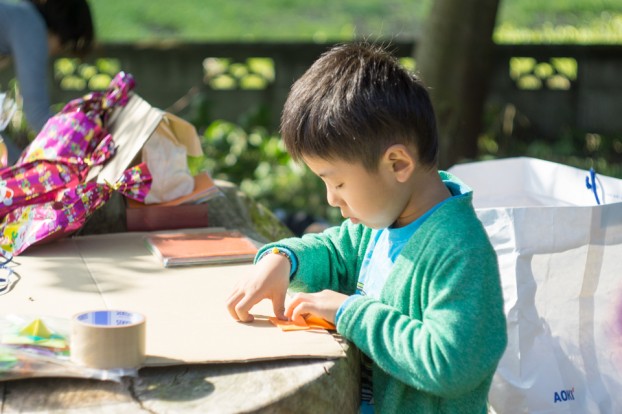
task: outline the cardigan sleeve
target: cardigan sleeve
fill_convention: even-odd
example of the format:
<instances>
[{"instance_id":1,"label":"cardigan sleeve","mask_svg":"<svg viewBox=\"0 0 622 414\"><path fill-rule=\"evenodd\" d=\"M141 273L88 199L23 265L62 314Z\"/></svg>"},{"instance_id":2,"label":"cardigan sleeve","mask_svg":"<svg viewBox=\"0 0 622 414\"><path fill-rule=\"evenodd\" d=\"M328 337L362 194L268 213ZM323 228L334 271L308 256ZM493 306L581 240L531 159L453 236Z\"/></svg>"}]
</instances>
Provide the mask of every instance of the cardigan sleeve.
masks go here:
<instances>
[{"instance_id":1,"label":"cardigan sleeve","mask_svg":"<svg viewBox=\"0 0 622 414\"><path fill-rule=\"evenodd\" d=\"M354 293L361 263L372 230L360 225L354 225L347 219L340 226L332 227L319 234L308 234L301 237L289 238L263 246L257 254L258 258L265 250L275 247L284 247L294 254L298 267L292 277L291 287L295 290L315 292L325 289L329 289L346 294Z\"/></svg>"},{"instance_id":2,"label":"cardigan sleeve","mask_svg":"<svg viewBox=\"0 0 622 414\"><path fill-rule=\"evenodd\" d=\"M418 266L404 259L397 270L409 276L395 279L390 287L384 290L380 301L367 297L361 297L352 301L339 318L337 326L338 331L353 342L389 375L410 386L441 397L454 397L477 387L493 373L507 342L501 290L495 254L485 247L461 249L461 254L450 253L449 249L440 252L440 256Z\"/></svg>"}]
</instances>

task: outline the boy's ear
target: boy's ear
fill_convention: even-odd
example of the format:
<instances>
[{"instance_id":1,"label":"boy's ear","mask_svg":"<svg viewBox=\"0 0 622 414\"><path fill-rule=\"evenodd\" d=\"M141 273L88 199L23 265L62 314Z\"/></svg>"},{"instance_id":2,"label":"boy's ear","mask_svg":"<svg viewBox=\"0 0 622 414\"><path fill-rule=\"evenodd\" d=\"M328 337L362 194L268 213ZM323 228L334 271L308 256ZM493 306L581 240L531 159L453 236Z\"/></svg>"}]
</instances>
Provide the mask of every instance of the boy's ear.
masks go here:
<instances>
[{"instance_id":1,"label":"boy's ear","mask_svg":"<svg viewBox=\"0 0 622 414\"><path fill-rule=\"evenodd\" d=\"M415 170L416 164L416 160L413 153L404 145L400 144L396 144L389 147L385 152L383 156L383 164L390 169L390 172L395 175L396 179L400 182L404 182L408 180Z\"/></svg>"}]
</instances>

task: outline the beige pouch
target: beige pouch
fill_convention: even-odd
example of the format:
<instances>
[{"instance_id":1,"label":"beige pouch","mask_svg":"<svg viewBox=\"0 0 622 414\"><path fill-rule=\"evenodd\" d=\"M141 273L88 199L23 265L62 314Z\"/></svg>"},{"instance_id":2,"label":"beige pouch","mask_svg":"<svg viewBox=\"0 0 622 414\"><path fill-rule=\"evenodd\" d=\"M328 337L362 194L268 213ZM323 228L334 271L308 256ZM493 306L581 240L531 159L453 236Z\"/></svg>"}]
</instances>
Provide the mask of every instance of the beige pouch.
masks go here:
<instances>
[{"instance_id":1,"label":"beige pouch","mask_svg":"<svg viewBox=\"0 0 622 414\"><path fill-rule=\"evenodd\" d=\"M145 204L150 204L167 202L189 194L194 190L194 180L190 172L187 161L187 156L199 156L203 154L197 132L193 125L174 115L166 113L142 149L142 160L146 163L153 177L152 186L145 200Z\"/></svg>"}]
</instances>

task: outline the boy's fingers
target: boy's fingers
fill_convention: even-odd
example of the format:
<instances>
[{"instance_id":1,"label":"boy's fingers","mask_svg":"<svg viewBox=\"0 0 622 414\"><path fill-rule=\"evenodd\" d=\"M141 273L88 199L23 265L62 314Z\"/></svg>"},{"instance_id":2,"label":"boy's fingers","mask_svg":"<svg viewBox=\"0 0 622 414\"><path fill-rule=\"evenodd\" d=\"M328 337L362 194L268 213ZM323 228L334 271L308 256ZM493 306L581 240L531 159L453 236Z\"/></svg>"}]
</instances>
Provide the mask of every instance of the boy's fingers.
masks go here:
<instances>
[{"instance_id":1,"label":"boy's fingers","mask_svg":"<svg viewBox=\"0 0 622 414\"><path fill-rule=\"evenodd\" d=\"M302 300L301 296L303 295L300 293L296 293L292 298L287 308L285 313L285 317L291 320L293 320L293 314L294 310L299 304Z\"/></svg>"},{"instance_id":2,"label":"boy's fingers","mask_svg":"<svg viewBox=\"0 0 622 414\"><path fill-rule=\"evenodd\" d=\"M305 302L301 302L293 309L292 313L291 318L294 322L294 323L303 325L305 324L304 319L304 315L311 313L306 309L307 307Z\"/></svg>"},{"instance_id":3,"label":"boy's fingers","mask_svg":"<svg viewBox=\"0 0 622 414\"><path fill-rule=\"evenodd\" d=\"M303 323L303 315L313 312L312 311L313 306L309 301L312 297L312 295L304 294L296 294L293 299L288 308L287 313L288 318L292 320L297 323Z\"/></svg>"},{"instance_id":4,"label":"boy's fingers","mask_svg":"<svg viewBox=\"0 0 622 414\"><path fill-rule=\"evenodd\" d=\"M227 309L230 314L235 320L239 320L239 317L236 311L236 306L245 294L242 292L234 291L227 300L226 305Z\"/></svg>"},{"instance_id":5,"label":"boy's fingers","mask_svg":"<svg viewBox=\"0 0 622 414\"><path fill-rule=\"evenodd\" d=\"M244 291L236 291L228 298L227 303L227 309L232 317L236 320L243 322L253 322L254 317L248 313L251 308L259 301L257 300L253 302L252 297L248 297Z\"/></svg>"},{"instance_id":6,"label":"boy's fingers","mask_svg":"<svg viewBox=\"0 0 622 414\"><path fill-rule=\"evenodd\" d=\"M243 296L238 302L236 306L235 304L234 311L237 315L237 319L242 322L251 322L255 319L249 312L254 305L259 302L261 298L257 298L254 296Z\"/></svg>"},{"instance_id":7,"label":"boy's fingers","mask_svg":"<svg viewBox=\"0 0 622 414\"><path fill-rule=\"evenodd\" d=\"M285 315L285 301L286 293L284 292L281 294L275 295L272 299L273 306L273 310L276 317L281 320L287 320L287 317Z\"/></svg>"}]
</instances>

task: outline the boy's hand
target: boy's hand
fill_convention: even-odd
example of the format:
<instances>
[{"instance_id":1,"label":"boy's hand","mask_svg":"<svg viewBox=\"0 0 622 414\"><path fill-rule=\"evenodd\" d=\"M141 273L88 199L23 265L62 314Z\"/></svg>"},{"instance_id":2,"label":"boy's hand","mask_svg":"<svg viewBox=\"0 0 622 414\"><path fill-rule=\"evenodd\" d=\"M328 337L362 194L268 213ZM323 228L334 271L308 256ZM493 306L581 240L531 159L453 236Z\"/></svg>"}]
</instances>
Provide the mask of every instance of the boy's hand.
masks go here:
<instances>
[{"instance_id":1,"label":"boy's hand","mask_svg":"<svg viewBox=\"0 0 622 414\"><path fill-rule=\"evenodd\" d=\"M254 305L264 299L271 299L275 315L278 319L285 320L287 319L284 314L285 308L285 299L289 281L290 264L288 260L282 256L277 254L269 254L264 257L252 267L253 274L241 281L234 290L227 300L227 308L233 318L242 322L251 322L255 319L249 312Z\"/></svg>"},{"instance_id":2,"label":"boy's hand","mask_svg":"<svg viewBox=\"0 0 622 414\"><path fill-rule=\"evenodd\" d=\"M298 293L292 298L285 315L290 319L296 322L302 322L303 315L312 314L320 317L332 323L335 323L335 316L340 306L349 296L330 290L325 290L315 293Z\"/></svg>"}]
</instances>

